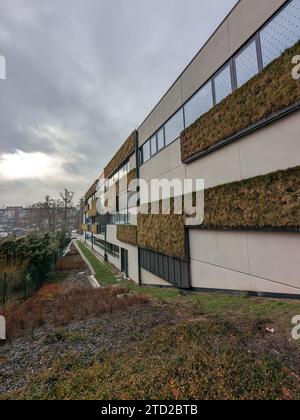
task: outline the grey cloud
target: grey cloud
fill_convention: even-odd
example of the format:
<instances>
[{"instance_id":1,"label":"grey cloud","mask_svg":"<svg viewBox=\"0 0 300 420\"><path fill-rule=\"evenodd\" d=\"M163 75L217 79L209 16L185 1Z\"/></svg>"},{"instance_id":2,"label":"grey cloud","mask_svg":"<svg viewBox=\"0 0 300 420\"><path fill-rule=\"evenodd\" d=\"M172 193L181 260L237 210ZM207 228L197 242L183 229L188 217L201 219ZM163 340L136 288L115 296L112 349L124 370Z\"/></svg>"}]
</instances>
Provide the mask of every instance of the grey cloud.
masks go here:
<instances>
[{"instance_id":1,"label":"grey cloud","mask_svg":"<svg viewBox=\"0 0 300 420\"><path fill-rule=\"evenodd\" d=\"M0 52L7 60L7 80L0 83L0 154L13 152L18 149L27 152L41 151L51 155L63 154L66 160L65 169L69 179L73 175L77 180L70 187L80 196L132 130L137 127L231 8L237 0L191 0L187 1L177 0L27 0L12 0L0 3ZM9 182L0 179L0 203L17 204L40 199L47 193L54 193L64 187L64 180L51 178L48 182L44 180Z\"/></svg>"}]
</instances>

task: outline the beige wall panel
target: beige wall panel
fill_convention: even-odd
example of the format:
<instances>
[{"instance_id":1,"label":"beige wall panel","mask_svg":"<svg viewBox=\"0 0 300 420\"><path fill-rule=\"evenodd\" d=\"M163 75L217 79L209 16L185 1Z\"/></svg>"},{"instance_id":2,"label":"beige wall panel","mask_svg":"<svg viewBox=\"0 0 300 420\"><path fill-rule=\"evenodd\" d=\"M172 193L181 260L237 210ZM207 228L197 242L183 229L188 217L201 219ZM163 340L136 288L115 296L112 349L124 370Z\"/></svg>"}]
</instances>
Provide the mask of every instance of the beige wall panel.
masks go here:
<instances>
[{"instance_id":1,"label":"beige wall panel","mask_svg":"<svg viewBox=\"0 0 300 420\"><path fill-rule=\"evenodd\" d=\"M228 25L225 21L210 41L204 47L190 65L182 76L182 83L183 103L202 85L227 61L230 56L230 47L228 33Z\"/></svg>"},{"instance_id":2,"label":"beige wall panel","mask_svg":"<svg viewBox=\"0 0 300 420\"><path fill-rule=\"evenodd\" d=\"M158 277L151 273L146 270L142 269L141 271L142 279L142 284L148 285L163 286L168 286L173 287L171 284Z\"/></svg>"},{"instance_id":3,"label":"beige wall panel","mask_svg":"<svg viewBox=\"0 0 300 420\"><path fill-rule=\"evenodd\" d=\"M190 239L191 259L217 266L245 273L249 273L249 265L247 249L247 237L245 232L233 232L190 230Z\"/></svg>"},{"instance_id":4,"label":"beige wall panel","mask_svg":"<svg viewBox=\"0 0 300 420\"><path fill-rule=\"evenodd\" d=\"M242 0L233 11L228 20L229 28L230 40L231 54L235 53L265 22L271 16L278 10L281 5L285 3L285 0Z\"/></svg>"},{"instance_id":5,"label":"beige wall panel","mask_svg":"<svg viewBox=\"0 0 300 420\"><path fill-rule=\"evenodd\" d=\"M149 137L153 135L155 131L169 119L182 104L181 82L180 78L171 88L163 98L157 106L150 114L145 121L138 130L139 136L139 146L141 146Z\"/></svg>"},{"instance_id":6,"label":"beige wall panel","mask_svg":"<svg viewBox=\"0 0 300 420\"><path fill-rule=\"evenodd\" d=\"M251 276L251 280L252 290L263 293L270 293L289 294L293 294L300 295L300 289L298 288L288 287L284 285L270 281L266 280L256 277Z\"/></svg>"},{"instance_id":7,"label":"beige wall panel","mask_svg":"<svg viewBox=\"0 0 300 420\"><path fill-rule=\"evenodd\" d=\"M124 249L128 250L129 277L136 282L138 282L138 252L137 247L132 246L128 244L118 241L116 236L117 230L117 226L113 225L107 225L107 241ZM121 252L120 254L120 258L118 259L108 255L109 262L116 266L120 271L121 267Z\"/></svg>"},{"instance_id":8,"label":"beige wall panel","mask_svg":"<svg viewBox=\"0 0 300 420\"><path fill-rule=\"evenodd\" d=\"M262 233L248 232L248 240L249 258L251 275L255 277L259 277L293 287L298 287L300 292L300 260L299 256L300 248L300 235L295 233Z\"/></svg>"},{"instance_id":9,"label":"beige wall panel","mask_svg":"<svg viewBox=\"0 0 300 420\"><path fill-rule=\"evenodd\" d=\"M242 178L248 178L276 171L290 168L300 165L300 150L299 131L300 113L297 111L292 114L279 120L264 128L260 129L248 136L238 141L240 154L242 174Z\"/></svg>"},{"instance_id":10,"label":"beige wall panel","mask_svg":"<svg viewBox=\"0 0 300 420\"><path fill-rule=\"evenodd\" d=\"M241 180L241 173L239 151L237 143L227 146L203 157L186 166L186 177L189 179L204 179L205 183L205 188L208 188L230 182Z\"/></svg>"},{"instance_id":11,"label":"beige wall panel","mask_svg":"<svg viewBox=\"0 0 300 420\"><path fill-rule=\"evenodd\" d=\"M197 288L219 289L224 290L236 290L247 291L251 290L251 283L249 275L228 269L200 262L201 261L192 260L191 263L192 287Z\"/></svg>"}]
</instances>

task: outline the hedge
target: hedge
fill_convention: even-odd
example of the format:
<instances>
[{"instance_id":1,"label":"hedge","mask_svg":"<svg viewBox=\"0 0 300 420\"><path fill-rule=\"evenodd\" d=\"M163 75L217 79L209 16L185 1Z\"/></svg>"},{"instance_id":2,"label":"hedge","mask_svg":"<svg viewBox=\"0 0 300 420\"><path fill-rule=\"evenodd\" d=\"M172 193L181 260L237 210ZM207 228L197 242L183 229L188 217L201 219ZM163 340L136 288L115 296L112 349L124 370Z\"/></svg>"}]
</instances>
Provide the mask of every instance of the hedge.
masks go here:
<instances>
[{"instance_id":1,"label":"hedge","mask_svg":"<svg viewBox=\"0 0 300 420\"><path fill-rule=\"evenodd\" d=\"M138 247L154 251L173 257L185 257L185 231L184 227L185 217L182 215L150 215L138 214Z\"/></svg>"},{"instance_id":2,"label":"hedge","mask_svg":"<svg viewBox=\"0 0 300 420\"><path fill-rule=\"evenodd\" d=\"M138 241L137 240L137 226L131 225L117 225L117 239L121 242L129 244L135 246L137 246Z\"/></svg>"},{"instance_id":3,"label":"hedge","mask_svg":"<svg viewBox=\"0 0 300 420\"><path fill-rule=\"evenodd\" d=\"M113 172L117 170L120 166L135 150L135 132L133 132L121 147L108 164L105 168L104 170L104 174L105 178L107 178L113 174Z\"/></svg>"},{"instance_id":4,"label":"hedge","mask_svg":"<svg viewBox=\"0 0 300 420\"><path fill-rule=\"evenodd\" d=\"M275 60L260 73L224 100L198 119L195 123L182 132L181 137L181 158L183 163L187 162L190 158L195 157L200 153L206 151L211 147L233 136L257 123L261 122L272 115L284 110L288 107L300 101L300 82L292 79L292 57L300 53L300 40L293 47L289 49L279 58Z\"/></svg>"}]
</instances>

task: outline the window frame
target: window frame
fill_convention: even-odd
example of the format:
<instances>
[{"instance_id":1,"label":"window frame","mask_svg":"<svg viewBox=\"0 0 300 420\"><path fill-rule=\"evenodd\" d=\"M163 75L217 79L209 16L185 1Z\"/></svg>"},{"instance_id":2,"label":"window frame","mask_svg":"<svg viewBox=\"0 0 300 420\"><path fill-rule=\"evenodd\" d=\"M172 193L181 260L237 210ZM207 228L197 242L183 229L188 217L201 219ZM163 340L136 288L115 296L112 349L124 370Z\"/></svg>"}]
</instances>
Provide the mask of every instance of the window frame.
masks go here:
<instances>
[{"instance_id":1,"label":"window frame","mask_svg":"<svg viewBox=\"0 0 300 420\"><path fill-rule=\"evenodd\" d=\"M252 38L247 41L244 45L233 57L233 64L235 75L235 82L236 84L235 91L248 82L246 82L239 86L238 85L238 79L236 63L236 59L253 43L255 44L256 50L256 55L258 71L256 74L258 74L263 70L262 63L261 49L259 34L255 34ZM248 81L251 80L250 78Z\"/></svg>"},{"instance_id":2,"label":"window frame","mask_svg":"<svg viewBox=\"0 0 300 420\"><path fill-rule=\"evenodd\" d=\"M263 52L261 38L261 33L281 12L291 4L294 0L288 0L269 18L267 22L266 22L258 29L256 34L259 38L260 50L261 57L262 69L263 69L269 65L270 63L265 65L264 62L263 56ZM275 58L271 61L273 61L277 58Z\"/></svg>"},{"instance_id":3,"label":"window frame","mask_svg":"<svg viewBox=\"0 0 300 420\"><path fill-rule=\"evenodd\" d=\"M220 103L229 96L236 90L235 87L234 75L233 62L233 58L230 58L212 77L212 78L214 82L214 87L215 93L214 98L215 102L214 106L218 105ZM231 93L223 98L217 102L217 97L216 80L220 75L220 74L224 72L227 67L229 68L230 81L231 87Z\"/></svg>"},{"instance_id":4,"label":"window frame","mask_svg":"<svg viewBox=\"0 0 300 420\"><path fill-rule=\"evenodd\" d=\"M183 106L184 112L184 124L185 128L187 127L186 120L186 107L198 94L210 84L211 90L212 107L209 110L213 108L215 105L214 97L213 84L211 79L210 79L200 87L184 104ZM200 115L194 122L203 115L207 112L206 110L206 112ZM192 122L190 125L193 124Z\"/></svg>"},{"instance_id":5,"label":"window frame","mask_svg":"<svg viewBox=\"0 0 300 420\"><path fill-rule=\"evenodd\" d=\"M166 127L169 122L170 124L170 122L175 116L181 112L182 113L183 121L183 131L185 128L185 124L184 109L184 105L183 105L174 113L172 115L164 124L164 140L165 148L167 147L176 141L179 137L176 137L168 143L167 144L166 133ZM180 133L181 135L181 132Z\"/></svg>"}]
</instances>

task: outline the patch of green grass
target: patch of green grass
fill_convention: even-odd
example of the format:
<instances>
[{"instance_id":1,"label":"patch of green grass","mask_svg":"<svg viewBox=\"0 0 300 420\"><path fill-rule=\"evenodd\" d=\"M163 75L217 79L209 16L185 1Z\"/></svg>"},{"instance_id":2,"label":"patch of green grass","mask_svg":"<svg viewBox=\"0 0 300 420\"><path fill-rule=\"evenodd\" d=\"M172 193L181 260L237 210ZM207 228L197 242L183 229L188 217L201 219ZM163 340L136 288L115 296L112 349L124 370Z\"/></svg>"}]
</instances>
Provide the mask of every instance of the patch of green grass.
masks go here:
<instances>
[{"instance_id":1,"label":"patch of green grass","mask_svg":"<svg viewBox=\"0 0 300 420\"><path fill-rule=\"evenodd\" d=\"M68 331L62 327L58 327L60 328L57 328L53 331L47 334L44 339L44 344L49 345L54 344L60 342L66 342L75 343L84 342L88 341L88 337L78 332L74 332Z\"/></svg>"},{"instance_id":2,"label":"patch of green grass","mask_svg":"<svg viewBox=\"0 0 300 420\"><path fill-rule=\"evenodd\" d=\"M89 262L92 266L96 273L96 278L99 283L100 284L105 286L106 285L113 285L118 284L117 279L116 281L116 276L108 265L98 259L83 243L79 241L77 243L80 249Z\"/></svg>"},{"instance_id":3,"label":"patch of green grass","mask_svg":"<svg viewBox=\"0 0 300 420\"><path fill-rule=\"evenodd\" d=\"M123 280L125 281L120 282L120 286L128 288L131 291L140 294L145 295L161 300L168 299L172 299L178 297L180 294L179 290L175 288L164 288L156 287L138 286L135 282L131 281Z\"/></svg>"}]
</instances>

